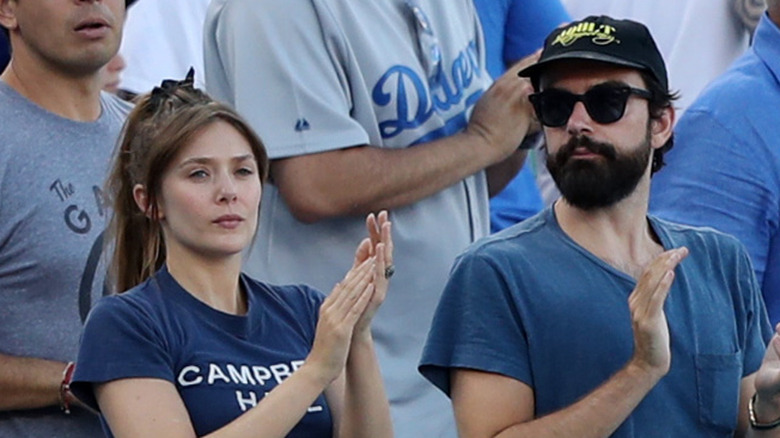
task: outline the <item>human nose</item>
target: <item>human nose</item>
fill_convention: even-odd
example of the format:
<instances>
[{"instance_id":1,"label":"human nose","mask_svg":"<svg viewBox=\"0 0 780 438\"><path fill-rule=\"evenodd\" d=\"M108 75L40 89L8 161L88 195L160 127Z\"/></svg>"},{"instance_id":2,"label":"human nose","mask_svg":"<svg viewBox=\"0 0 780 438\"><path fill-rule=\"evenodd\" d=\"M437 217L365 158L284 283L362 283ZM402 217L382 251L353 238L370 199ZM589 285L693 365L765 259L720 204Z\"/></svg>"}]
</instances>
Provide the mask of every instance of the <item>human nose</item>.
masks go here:
<instances>
[{"instance_id":1,"label":"human nose","mask_svg":"<svg viewBox=\"0 0 780 438\"><path fill-rule=\"evenodd\" d=\"M583 101L576 101L567 123L567 131L572 134L578 134L584 131L591 131L592 120L585 106Z\"/></svg>"},{"instance_id":2,"label":"human nose","mask_svg":"<svg viewBox=\"0 0 780 438\"><path fill-rule=\"evenodd\" d=\"M237 187L236 182L233 177L227 175L222 177L218 179L217 196L217 201L221 203L224 202L230 203L235 201L237 198Z\"/></svg>"}]
</instances>

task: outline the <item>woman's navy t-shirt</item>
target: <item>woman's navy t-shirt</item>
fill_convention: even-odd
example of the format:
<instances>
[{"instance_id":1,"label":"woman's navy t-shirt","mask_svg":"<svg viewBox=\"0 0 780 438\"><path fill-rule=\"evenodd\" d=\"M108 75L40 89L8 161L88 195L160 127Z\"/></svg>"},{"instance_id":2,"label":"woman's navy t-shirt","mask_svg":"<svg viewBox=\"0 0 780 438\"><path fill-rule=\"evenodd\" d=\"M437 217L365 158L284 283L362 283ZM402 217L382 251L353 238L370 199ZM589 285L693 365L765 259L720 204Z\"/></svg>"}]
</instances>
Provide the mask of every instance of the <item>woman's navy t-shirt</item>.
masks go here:
<instances>
[{"instance_id":1,"label":"woman's navy t-shirt","mask_svg":"<svg viewBox=\"0 0 780 438\"><path fill-rule=\"evenodd\" d=\"M199 436L213 432L230 422L255 405L269 392L302 365L313 344L319 309L324 297L320 292L304 286L273 286L258 282L242 274L241 281L247 293L249 310L245 316L226 314L203 303L181 287L166 269L162 268L155 276L123 294L103 298L89 315L83 335L72 387L74 392L80 399L97 408L91 384L126 378L158 378L172 382L181 395L195 430ZM287 437L332 437L332 418L322 393ZM111 435L103 418L104 429Z\"/></svg>"}]
</instances>

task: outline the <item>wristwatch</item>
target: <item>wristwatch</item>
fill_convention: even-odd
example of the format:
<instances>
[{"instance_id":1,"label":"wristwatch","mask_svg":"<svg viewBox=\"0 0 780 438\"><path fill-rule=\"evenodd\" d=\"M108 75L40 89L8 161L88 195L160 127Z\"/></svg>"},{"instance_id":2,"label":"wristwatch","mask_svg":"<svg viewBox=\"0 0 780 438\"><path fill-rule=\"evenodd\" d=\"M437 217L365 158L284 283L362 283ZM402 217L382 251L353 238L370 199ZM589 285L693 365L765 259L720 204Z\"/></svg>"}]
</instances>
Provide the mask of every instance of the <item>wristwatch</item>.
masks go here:
<instances>
[{"instance_id":1,"label":"wristwatch","mask_svg":"<svg viewBox=\"0 0 780 438\"><path fill-rule=\"evenodd\" d=\"M780 418L777 419L769 423L759 423L756 419L754 407L755 401L758 393L754 393L750 400L748 405L749 419L750 427L757 430L766 430L775 428L780 425Z\"/></svg>"}]
</instances>

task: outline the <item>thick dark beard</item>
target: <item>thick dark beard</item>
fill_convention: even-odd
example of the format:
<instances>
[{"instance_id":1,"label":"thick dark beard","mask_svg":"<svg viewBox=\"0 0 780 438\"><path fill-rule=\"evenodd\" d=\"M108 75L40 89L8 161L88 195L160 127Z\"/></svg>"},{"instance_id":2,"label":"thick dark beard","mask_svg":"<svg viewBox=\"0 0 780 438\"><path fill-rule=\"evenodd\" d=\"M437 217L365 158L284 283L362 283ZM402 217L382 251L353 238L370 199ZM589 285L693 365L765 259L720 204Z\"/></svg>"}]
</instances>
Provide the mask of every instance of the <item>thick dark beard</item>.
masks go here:
<instances>
[{"instance_id":1,"label":"thick dark beard","mask_svg":"<svg viewBox=\"0 0 780 438\"><path fill-rule=\"evenodd\" d=\"M573 206L586 211L610 207L633 193L647 168L651 153L651 134L649 126L644 140L628 154L619 154L613 144L596 142L584 135L573 137L555 154L547 156L547 167L564 199ZM605 160L579 159L571 159L573 152L577 147L583 147L594 153L602 156Z\"/></svg>"}]
</instances>

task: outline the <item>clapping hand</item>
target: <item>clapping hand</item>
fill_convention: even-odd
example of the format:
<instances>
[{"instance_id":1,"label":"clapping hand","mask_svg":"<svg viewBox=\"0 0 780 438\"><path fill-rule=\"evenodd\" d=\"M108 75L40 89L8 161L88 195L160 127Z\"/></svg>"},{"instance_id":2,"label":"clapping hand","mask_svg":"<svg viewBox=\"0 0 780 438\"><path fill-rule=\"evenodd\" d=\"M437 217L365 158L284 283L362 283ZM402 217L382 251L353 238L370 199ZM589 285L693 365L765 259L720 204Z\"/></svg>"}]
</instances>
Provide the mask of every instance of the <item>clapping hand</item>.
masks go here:
<instances>
[{"instance_id":1,"label":"clapping hand","mask_svg":"<svg viewBox=\"0 0 780 438\"><path fill-rule=\"evenodd\" d=\"M668 372L671 360L668 325L663 306L668 294L674 278L674 269L688 254L687 248L682 247L663 252L653 260L643 272L634 290L629 297L629 306L631 313L634 336L635 348L632 362L642 369L651 373L654 377L659 378Z\"/></svg>"},{"instance_id":2,"label":"clapping hand","mask_svg":"<svg viewBox=\"0 0 780 438\"><path fill-rule=\"evenodd\" d=\"M764 423L770 422L780 418L780 323L775 328L776 331L769 343L761 365L755 376L755 386L757 397L754 408L757 419Z\"/></svg>"},{"instance_id":3,"label":"clapping hand","mask_svg":"<svg viewBox=\"0 0 780 438\"><path fill-rule=\"evenodd\" d=\"M360 242L356 251L353 265L342 281L336 284L331 293L324 301L320 308L314 343L306 363L319 367L320 376L326 384L336 378L345 367L354 336L370 336L370 324L374 314L386 297L389 275L385 274L392 265L392 252L391 225L386 211L381 211L379 215L369 214L366 221L369 236Z\"/></svg>"},{"instance_id":4,"label":"clapping hand","mask_svg":"<svg viewBox=\"0 0 780 438\"><path fill-rule=\"evenodd\" d=\"M364 240L358 248L355 255L353 269L369 257L375 257L374 286L373 294L369 303L355 327L355 335L369 335L371 320L386 296L390 276L394 274L393 255L393 245L391 233L391 224L389 220L387 211L382 210L377 216L372 213L367 216L366 222L369 238Z\"/></svg>"}]
</instances>

